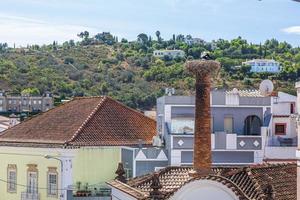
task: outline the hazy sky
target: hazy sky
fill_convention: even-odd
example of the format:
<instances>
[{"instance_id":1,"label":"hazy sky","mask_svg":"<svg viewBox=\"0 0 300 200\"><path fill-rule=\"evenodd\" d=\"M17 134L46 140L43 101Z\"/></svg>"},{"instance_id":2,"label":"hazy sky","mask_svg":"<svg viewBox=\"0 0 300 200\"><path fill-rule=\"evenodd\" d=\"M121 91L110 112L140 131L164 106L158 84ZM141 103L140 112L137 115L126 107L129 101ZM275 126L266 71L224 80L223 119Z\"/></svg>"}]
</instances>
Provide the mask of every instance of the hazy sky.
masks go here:
<instances>
[{"instance_id":1,"label":"hazy sky","mask_svg":"<svg viewBox=\"0 0 300 200\"><path fill-rule=\"evenodd\" d=\"M241 36L249 41L257 43L262 42L266 39L271 38L275 38L281 41L285 40L295 46L300 46L300 3L289 0L264 0L260 1L256 0L0 0L0 42L8 42L11 47L15 42L18 47L19 45L52 43L53 40L60 42L71 39L77 39L77 34L81 31L88 30L93 34L104 31L109 31L120 38L124 37L130 40L134 40L139 33L143 32L154 36L156 30L160 30L162 37L167 39L171 38L173 33L178 34L190 34L194 37L199 37L209 41L213 39L223 38L230 39Z\"/></svg>"}]
</instances>

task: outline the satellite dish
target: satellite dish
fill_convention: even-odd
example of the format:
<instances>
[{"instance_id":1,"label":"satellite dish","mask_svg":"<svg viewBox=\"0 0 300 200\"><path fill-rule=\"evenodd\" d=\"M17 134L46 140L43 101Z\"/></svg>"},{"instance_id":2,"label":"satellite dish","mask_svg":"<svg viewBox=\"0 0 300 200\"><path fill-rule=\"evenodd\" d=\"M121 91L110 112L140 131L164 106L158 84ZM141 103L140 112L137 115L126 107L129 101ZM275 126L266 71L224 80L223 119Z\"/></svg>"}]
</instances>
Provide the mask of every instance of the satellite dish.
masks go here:
<instances>
[{"instance_id":1,"label":"satellite dish","mask_svg":"<svg viewBox=\"0 0 300 200\"><path fill-rule=\"evenodd\" d=\"M260 93L264 96L268 96L269 95L273 92L274 86L271 80L263 80L260 84L259 89Z\"/></svg>"}]
</instances>

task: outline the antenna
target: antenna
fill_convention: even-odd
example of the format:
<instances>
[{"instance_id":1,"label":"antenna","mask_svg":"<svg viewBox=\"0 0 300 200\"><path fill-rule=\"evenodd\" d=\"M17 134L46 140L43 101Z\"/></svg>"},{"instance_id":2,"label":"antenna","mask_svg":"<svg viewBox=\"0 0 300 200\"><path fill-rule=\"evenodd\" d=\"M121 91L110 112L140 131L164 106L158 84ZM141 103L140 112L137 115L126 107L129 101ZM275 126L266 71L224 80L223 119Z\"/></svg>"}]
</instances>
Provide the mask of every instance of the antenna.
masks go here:
<instances>
[{"instance_id":1,"label":"antenna","mask_svg":"<svg viewBox=\"0 0 300 200\"><path fill-rule=\"evenodd\" d=\"M266 79L268 80L263 80L260 84L259 89L260 93L264 96L268 96L269 95L273 92L274 86L272 82L273 81Z\"/></svg>"}]
</instances>

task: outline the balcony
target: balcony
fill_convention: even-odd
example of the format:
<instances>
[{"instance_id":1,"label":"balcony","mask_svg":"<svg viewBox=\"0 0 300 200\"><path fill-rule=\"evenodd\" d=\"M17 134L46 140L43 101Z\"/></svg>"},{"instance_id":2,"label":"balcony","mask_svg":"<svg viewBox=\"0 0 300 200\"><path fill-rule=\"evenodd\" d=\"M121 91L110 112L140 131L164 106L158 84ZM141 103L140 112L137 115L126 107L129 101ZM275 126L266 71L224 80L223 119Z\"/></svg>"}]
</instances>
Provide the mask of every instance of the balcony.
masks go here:
<instances>
[{"instance_id":1,"label":"balcony","mask_svg":"<svg viewBox=\"0 0 300 200\"><path fill-rule=\"evenodd\" d=\"M194 132L194 119L185 118L181 118L179 119L172 119L171 126L171 133L176 134L193 134Z\"/></svg>"},{"instance_id":2,"label":"balcony","mask_svg":"<svg viewBox=\"0 0 300 200\"><path fill-rule=\"evenodd\" d=\"M269 137L268 142L268 146L275 147L296 147L298 145L297 142L297 137L291 138L276 136L271 136L273 137Z\"/></svg>"},{"instance_id":3,"label":"balcony","mask_svg":"<svg viewBox=\"0 0 300 200\"><path fill-rule=\"evenodd\" d=\"M34 193L22 192L21 195L21 200L40 200L40 194L38 193Z\"/></svg>"}]
</instances>

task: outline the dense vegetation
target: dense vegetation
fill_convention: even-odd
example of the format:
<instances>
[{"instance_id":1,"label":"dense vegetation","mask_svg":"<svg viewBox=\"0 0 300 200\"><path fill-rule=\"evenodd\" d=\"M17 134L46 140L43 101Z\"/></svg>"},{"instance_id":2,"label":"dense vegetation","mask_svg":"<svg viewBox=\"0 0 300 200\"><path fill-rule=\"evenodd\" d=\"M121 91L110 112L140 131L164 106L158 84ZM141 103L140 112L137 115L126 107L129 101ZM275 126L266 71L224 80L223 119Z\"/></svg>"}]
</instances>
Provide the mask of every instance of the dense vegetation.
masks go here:
<instances>
[{"instance_id":1,"label":"dense vegetation","mask_svg":"<svg viewBox=\"0 0 300 200\"><path fill-rule=\"evenodd\" d=\"M149 109L155 105L156 97L164 94L164 87L175 87L177 94L189 94L193 89L194 80L184 69L185 59L199 59L201 52L210 51L213 58L221 62L222 68L213 85L219 88L256 88L261 80L267 78L274 80L276 88L294 94L294 83L300 78L300 48L295 48L285 42L280 42L274 39L268 40L261 44L252 44L239 37L230 41L222 39L210 42L199 40L193 44L189 44L185 41L191 40L192 36L177 35L165 41L157 30L155 40L143 33L138 35L136 41L129 42L125 39L120 40L109 33L100 33L92 37L86 31L79 34L81 42L67 41L62 44L53 43L53 44L40 46L34 45L23 48L10 48L4 43L0 44L0 89L7 90L16 93L26 92L34 95L50 91L58 98L66 98L74 96L93 95L109 95L134 108ZM280 74L258 73L251 73L249 66L240 65L246 60L254 58L273 58L281 63L283 70ZM152 57L153 51L158 49L182 49L186 54L186 58L180 58L172 59L166 56L161 59Z\"/></svg>"}]
</instances>

